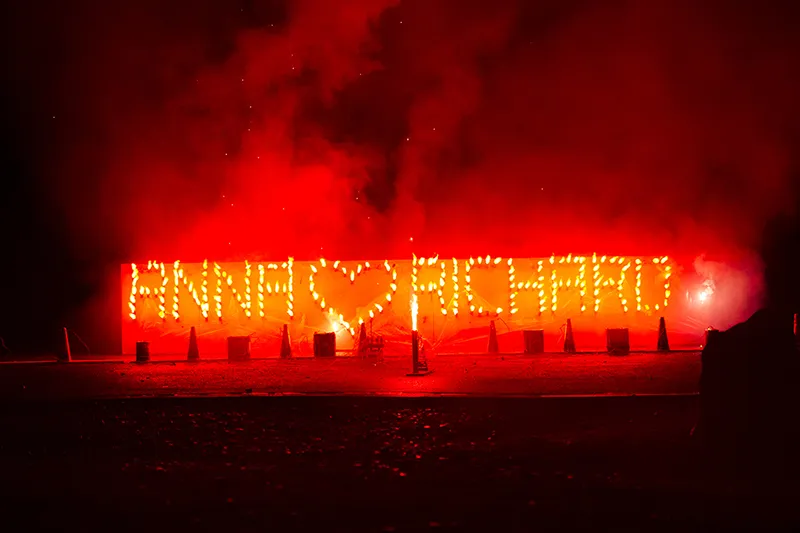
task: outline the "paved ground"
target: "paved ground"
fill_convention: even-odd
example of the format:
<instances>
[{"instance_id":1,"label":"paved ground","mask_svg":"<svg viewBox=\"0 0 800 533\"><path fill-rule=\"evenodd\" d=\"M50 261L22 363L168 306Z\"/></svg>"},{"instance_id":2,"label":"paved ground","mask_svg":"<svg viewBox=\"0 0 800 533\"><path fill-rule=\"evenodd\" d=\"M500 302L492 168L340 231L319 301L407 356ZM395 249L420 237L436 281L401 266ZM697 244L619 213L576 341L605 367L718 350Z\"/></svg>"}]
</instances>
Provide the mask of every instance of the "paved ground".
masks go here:
<instances>
[{"instance_id":1,"label":"paved ground","mask_svg":"<svg viewBox=\"0 0 800 533\"><path fill-rule=\"evenodd\" d=\"M1 412L0 462L5 494L2 504L4 530L143 531L410 531L415 530L486 531L527 531L535 529L717 531L749 526L762 531L790 527L796 517L783 513L776 497L760 498L711 473L688 435L697 415L697 397L659 397L572 399L261 397L32 402L8 404ZM769 485L757 489L768 495Z\"/></svg>"},{"instance_id":2,"label":"paved ground","mask_svg":"<svg viewBox=\"0 0 800 533\"><path fill-rule=\"evenodd\" d=\"M688 436L698 410L696 397L576 399L241 397L237 398L153 399L16 403L3 410L0 462L5 496L2 501L4 530L143 531L398 531L425 530L474 531L525 531L536 529L715 531L746 525L767 529L790 526L792 519L755 503L755 499L708 482L703 463Z\"/></svg>"},{"instance_id":3,"label":"paved ground","mask_svg":"<svg viewBox=\"0 0 800 533\"><path fill-rule=\"evenodd\" d=\"M423 378L406 378L407 360L393 358L377 364L356 359L187 363L0 364L0 468L3 489L0 510L4 531L265 531L528 531L537 529L707 531L735 529L786 530L798 523L792 506L798 495L797 483L743 483L738 472L715 464L689 435L697 419L699 398L694 394L700 371L698 354L675 353L611 357L603 355L487 356L438 357L430 363L435 372ZM601 394L577 399L540 396ZM769 477L775 468L756 468Z\"/></svg>"},{"instance_id":4,"label":"paved ground","mask_svg":"<svg viewBox=\"0 0 800 533\"><path fill-rule=\"evenodd\" d=\"M440 356L430 361L431 374L422 378L408 377L409 361L405 358L386 358L381 364L355 358L278 360L272 359L230 364L225 361L135 364L131 363L27 364L0 364L0 399L21 398L43 399L89 398L183 394L242 394L249 390L254 394L269 393L327 394L331 393L407 395L454 394L491 395L675 394L697 392L701 361L697 353L651 354L617 357L600 354L521 356L474 355Z\"/></svg>"}]
</instances>

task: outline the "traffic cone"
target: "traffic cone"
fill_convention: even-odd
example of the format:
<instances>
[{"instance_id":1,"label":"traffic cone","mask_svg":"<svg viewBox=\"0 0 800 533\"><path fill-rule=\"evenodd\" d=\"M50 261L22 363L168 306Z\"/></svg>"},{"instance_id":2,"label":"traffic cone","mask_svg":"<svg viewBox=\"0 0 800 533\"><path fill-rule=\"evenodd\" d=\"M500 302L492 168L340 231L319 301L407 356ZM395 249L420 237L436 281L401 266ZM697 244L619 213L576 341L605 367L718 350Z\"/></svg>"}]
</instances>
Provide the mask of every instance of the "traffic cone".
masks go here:
<instances>
[{"instance_id":1,"label":"traffic cone","mask_svg":"<svg viewBox=\"0 0 800 533\"><path fill-rule=\"evenodd\" d=\"M576 349L573 332L571 321L568 317L566 324L566 329L563 352L568 353L575 353Z\"/></svg>"},{"instance_id":2,"label":"traffic cone","mask_svg":"<svg viewBox=\"0 0 800 533\"><path fill-rule=\"evenodd\" d=\"M662 352L669 352L670 348L666 329L664 317L660 317L659 322L658 336L657 345L657 351Z\"/></svg>"},{"instance_id":3,"label":"traffic cone","mask_svg":"<svg viewBox=\"0 0 800 533\"><path fill-rule=\"evenodd\" d=\"M487 352L490 353L498 353L499 349L496 329L495 322L492 320L489 327L489 336Z\"/></svg>"},{"instance_id":4,"label":"traffic cone","mask_svg":"<svg viewBox=\"0 0 800 533\"><path fill-rule=\"evenodd\" d=\"M63 328L65 346L63 351L57 359L61 362L71 362L71 351L69 342L69 338L68 331L66 327Z\"/></svg>"},{"instance_id":5,"label":"traffic cone","mask_svg":"<svg viewBox=\"0 0 800 533\"><path fill-rule=\"evenodd\" d=\"M358 343L358 354L363 357L367 356L368 346L368 341L366 327L366 323L361 323L360 328Z\"/></svg>"},{"instance_id":6,"label":"traffic cone","mask_svg":"<svg viewBox=\"0 0 800 533\"><path fill-rule=\"evenodd\" d=\"M199 350L197 340L196 330L193 325L190 330L189 343L187 360L192 361L196 361L200 359Z\"/></svg>"},{"instance_id":7,"label":"traffic cone","mask_svg":"<svg viewBox=\"0 0 800 533\"><path fill-rule=\"evenodd\" d=\"M292 355L291 349L291 345L289 339L288 328L288 324L284 324L282 330L280 353L280 359L291 359Z\"/></svg>"}]
</instances>

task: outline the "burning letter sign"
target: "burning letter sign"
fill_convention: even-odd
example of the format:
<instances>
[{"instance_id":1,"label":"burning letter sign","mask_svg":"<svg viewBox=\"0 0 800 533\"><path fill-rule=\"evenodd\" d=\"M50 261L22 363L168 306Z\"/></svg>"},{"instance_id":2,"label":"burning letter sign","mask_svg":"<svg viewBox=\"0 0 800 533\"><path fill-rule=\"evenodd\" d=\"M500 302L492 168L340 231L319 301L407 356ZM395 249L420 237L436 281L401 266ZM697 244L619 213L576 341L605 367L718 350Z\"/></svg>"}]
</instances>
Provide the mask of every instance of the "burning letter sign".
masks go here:
<instances>
[{"instance_id":1,"label":"burning letter sign","mask_svg":"<svg viewBox=\"0 0 800 533\"><path fill-rule=\"evenodd\" d=\"M510 329L521 329L563 320L564 316L603 318L623 324L657 312L663 315L670 302L676 268L666 256L652 258L570 254L545 258L504 258L487 255L464 258L416 257L402 261L342 261L338 260L259 262L220 263L209 260L199 263L152 261L122 265L123 325L124 350L139 339L157 340L184 335L194 325L200 334L220 338L230 335L270 335L284 323L289 323L294 338L318 331L336 331L345 341L357 335L359 325L368 322L386 333L410 331L412 324L412 302L416 302L420 331L428 325L441 341L494 319L503 320Z\"/></svg>"}]
</instances>

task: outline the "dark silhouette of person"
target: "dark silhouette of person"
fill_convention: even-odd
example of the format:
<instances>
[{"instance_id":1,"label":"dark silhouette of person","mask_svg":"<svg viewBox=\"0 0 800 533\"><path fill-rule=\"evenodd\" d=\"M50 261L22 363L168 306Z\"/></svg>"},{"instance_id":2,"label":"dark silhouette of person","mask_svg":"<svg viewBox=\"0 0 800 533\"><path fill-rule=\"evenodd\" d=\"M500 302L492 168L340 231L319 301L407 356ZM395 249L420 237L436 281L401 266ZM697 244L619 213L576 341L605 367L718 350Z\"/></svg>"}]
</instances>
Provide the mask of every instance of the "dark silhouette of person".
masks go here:
<instances>
[{"instance_id":1,"label":"dark silhouette of person","mask_svg":"<svg viewBox=\"0 0 800 533\"><path fill-rule=\"evenodd\" d=\"M800 279L800 226L797 219L781 215L767 224L763 236L761 254L764 265L765 299L764 306L746 321L710 337L702 353L701 400L701 413L698 432L709 458L713 459L729 473L733 473L741 479L762 484L768 477L773 487L778 480L790 480L795 474L798 461L794 459L798 433L796 382L800 377L800 360L794 328L794 316L798 311Z\"/></svg>"}]
</instances>

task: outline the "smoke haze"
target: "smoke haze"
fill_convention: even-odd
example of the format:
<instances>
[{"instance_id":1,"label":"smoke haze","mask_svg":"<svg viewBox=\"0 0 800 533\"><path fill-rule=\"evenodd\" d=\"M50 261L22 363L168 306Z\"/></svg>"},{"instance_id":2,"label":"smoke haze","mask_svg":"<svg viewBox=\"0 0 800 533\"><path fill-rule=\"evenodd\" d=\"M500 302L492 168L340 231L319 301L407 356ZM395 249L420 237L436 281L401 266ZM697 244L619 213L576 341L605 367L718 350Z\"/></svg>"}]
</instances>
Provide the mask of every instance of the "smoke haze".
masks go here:
<instances>
[{"instance_id":1,"label":"smoke haze","mask_svg":"<svg viewBox=\"0 0 800 533\"><path fill-rule=\"evenodd\" d=\"M10 44L20 52L11 65L20 121L26 121L25 141L36 180L37 203L69 237L70 255L88 264L75 268L84 283L104 265L155 258L184 260L299 257L368 257L486 253L521 256L594 251L625 254L666 253L691 260L702 252L720 258L756 247L765 220L791 206L800 122L800 77L793 51L800 48L790 2L611 1L503 0L483 2L405 0L291 1L104 2L81 0L45 12L20 6Z\"/></svg>"}]
</instances>

